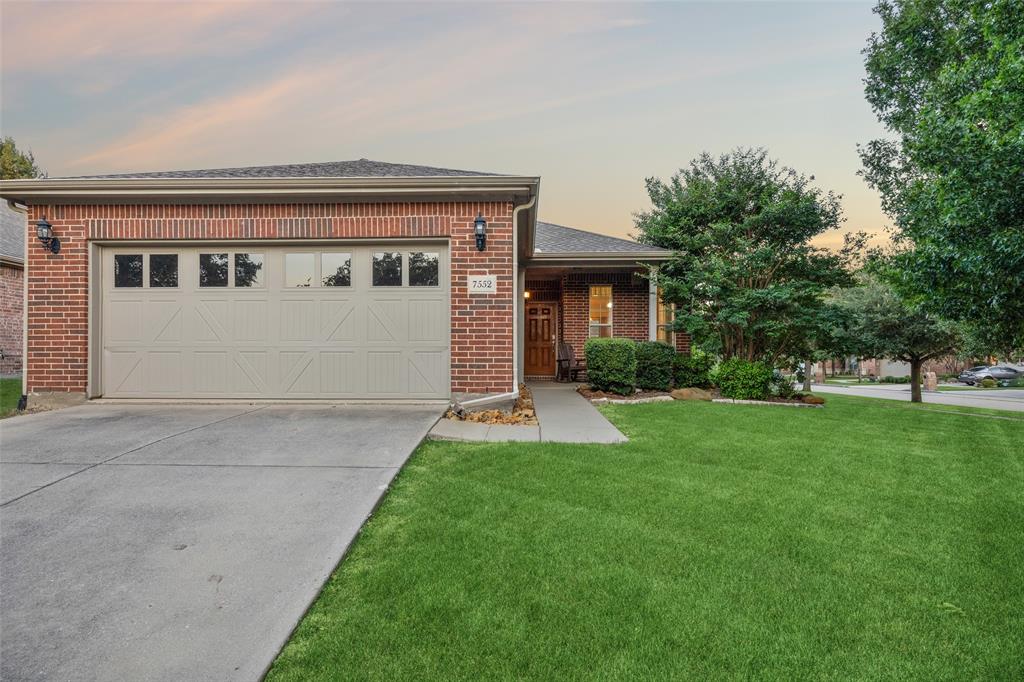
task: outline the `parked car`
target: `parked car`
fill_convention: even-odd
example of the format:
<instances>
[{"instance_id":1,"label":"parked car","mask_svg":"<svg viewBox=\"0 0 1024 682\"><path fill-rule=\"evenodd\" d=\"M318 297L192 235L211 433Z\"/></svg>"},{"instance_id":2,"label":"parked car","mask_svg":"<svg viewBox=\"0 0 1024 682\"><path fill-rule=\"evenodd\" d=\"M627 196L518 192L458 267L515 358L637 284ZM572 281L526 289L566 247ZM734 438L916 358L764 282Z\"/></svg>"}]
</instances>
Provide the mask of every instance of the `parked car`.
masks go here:
<instances>
[{"instance_id":1,"label":"parked car","mask_svg":"<svg viewBox=\"0 0 1024 682\"><path fill-rule=\"evenodd\" d=\"M986 379L990 378L998 382L1002 385L1006 385L1011 381L1019 377L1024 376L1024 370L1008 365L996 365L992 366L979 366L970 368L961 373L957 380L968 385L975 385Z\"/></svg>"},{"instance_id":2,"label":"parked car","mask_svg":"<svg viewBox=\"0 0 1024 682\"><path fill-rule=\"evenodd\" d=\"M958 377L959 382L969 385L973 385L981 380L975 377L976 373L985 370L989 369L989 366L982 365L969 368L962 371Z\"/></svg>"}]
</instances>

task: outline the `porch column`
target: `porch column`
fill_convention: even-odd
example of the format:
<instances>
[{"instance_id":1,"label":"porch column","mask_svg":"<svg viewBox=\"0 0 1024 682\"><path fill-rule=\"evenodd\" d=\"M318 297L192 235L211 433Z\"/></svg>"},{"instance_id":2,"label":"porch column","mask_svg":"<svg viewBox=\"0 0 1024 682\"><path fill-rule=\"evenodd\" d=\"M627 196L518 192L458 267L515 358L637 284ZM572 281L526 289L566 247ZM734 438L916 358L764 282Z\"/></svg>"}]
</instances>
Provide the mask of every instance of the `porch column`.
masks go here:
<instances>
[{"instance_id":1,"label":"porch column","mask_svg":"<svg viewBox=\"0 0 1024 682\"><path fill-rule=\"evenodd\" d=\"M657 340L657 306L658 304L656 276L658 271L656 267L652 266L649 271L649 300L648 307L649 329L649 340L653 341Z\"/></svg>"}]
</instances>

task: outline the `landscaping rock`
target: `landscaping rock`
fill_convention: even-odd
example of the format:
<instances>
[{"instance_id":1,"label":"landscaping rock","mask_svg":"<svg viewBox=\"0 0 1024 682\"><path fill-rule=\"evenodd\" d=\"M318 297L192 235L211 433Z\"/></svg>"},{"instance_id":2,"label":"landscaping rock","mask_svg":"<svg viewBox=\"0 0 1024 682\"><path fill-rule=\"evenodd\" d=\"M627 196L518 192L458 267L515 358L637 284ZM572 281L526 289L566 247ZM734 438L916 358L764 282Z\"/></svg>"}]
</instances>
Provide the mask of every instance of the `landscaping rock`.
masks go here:
<instances>
[{"instance_id":1,"label":"landscaping rock","mask_svg":"<svg viewBox=\"0 0 1024 682\"><path fill-rule=\"evenodd\" d=\"M821 405L825 403L825 399L823 397L815 395L805 395L802 399L803 403L813 405Z\"/></svg>"},{"instance_id":2,"label":"landscaping rock","mask_svg":"<svg viewBox=\"0 0 1024 682\"><path fill-rule=\"evenodd\" d=\"M712 395L703 389L690 387L691 388L682 388L676 389L671 392L671 397L676 400L693 400L712 401Z\"/></svg>"}]
</instances>

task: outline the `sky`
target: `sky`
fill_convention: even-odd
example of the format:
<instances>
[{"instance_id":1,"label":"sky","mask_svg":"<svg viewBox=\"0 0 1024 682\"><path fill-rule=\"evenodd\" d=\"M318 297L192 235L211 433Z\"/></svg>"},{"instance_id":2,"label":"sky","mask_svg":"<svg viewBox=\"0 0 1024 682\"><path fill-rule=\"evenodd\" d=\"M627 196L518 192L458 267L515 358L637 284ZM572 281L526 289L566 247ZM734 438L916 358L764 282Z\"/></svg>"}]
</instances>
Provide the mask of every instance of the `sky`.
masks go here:
<instances>
[{"instance_id":1,"label":"sky","mask_svg":"<svg viewBox=\"0 0 1024 682\"><path fill-rule=\"evenodd\" d=\"M540 216L543 220L623 237L633 233L633 215L650 207L643 182L648 176L666 178L704 151L719 155L740 146L763 146L783 164L815 177L817 186L842 194L847 229L879 233L887 223L877 196L860 178L856 144L885 135L863 97L863 46L878 23L869 2L450 3L340 2L24 2L0 0L0 133L13 136L51 177L100 173L223 167L359 159L541 176ZM817 240L826 247L841 244L841 233L830 233Z\"/></svg>"}]
</instances>

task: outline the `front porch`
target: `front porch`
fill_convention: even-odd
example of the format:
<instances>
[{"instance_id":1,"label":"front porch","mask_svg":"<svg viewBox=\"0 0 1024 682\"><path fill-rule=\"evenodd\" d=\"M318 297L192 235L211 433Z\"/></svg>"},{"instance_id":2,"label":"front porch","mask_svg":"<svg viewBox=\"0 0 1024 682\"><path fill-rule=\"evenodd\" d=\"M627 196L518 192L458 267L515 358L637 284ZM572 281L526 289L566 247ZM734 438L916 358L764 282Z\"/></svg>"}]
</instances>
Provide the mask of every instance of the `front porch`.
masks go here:
<instances>
[{"instance_id":1,"label":"front porch","mask_svg":"<svg viewBox=\"0 0 1024 682\"><path fill-rule=\"evenodd\" d=\"M659 340L674 346L681 352L689 351L689 339L685 334L672 332L672 308L660 304L656 287L647 275L646 267L633 266L626 268L548 267L528 267L525 272L522 344L523 352L523 374L527 380L539 381L556 379L558 371L557 361L559 344L568 344L577 357L582 359L584 343L591 337L629 338L636 341Z\"/></svg>"}]
</instances>

